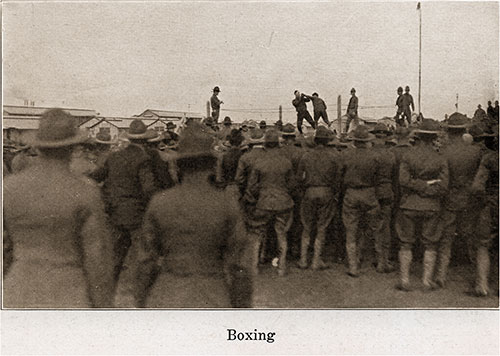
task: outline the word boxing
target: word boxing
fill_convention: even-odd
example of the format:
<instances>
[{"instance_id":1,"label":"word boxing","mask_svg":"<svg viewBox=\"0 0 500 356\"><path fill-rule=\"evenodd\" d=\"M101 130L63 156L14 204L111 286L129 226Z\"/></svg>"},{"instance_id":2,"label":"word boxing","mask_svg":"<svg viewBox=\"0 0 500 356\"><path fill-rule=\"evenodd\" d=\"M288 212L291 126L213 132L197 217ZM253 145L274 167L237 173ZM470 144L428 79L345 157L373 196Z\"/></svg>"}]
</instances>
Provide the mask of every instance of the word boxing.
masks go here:
<instances>
[{"instance_id":1,"label":"word boxing","mask_svg":"<svg viewBox=\"0 0 500 356\"><path fill-rule=\"evenodd\" d=\"M275 332L259 332L255 328L253 332L238 332L234 329L227 329L228 333L228 341L265 341L268 343L273 343L274 341Z\"/></svg>"}]
</instances>

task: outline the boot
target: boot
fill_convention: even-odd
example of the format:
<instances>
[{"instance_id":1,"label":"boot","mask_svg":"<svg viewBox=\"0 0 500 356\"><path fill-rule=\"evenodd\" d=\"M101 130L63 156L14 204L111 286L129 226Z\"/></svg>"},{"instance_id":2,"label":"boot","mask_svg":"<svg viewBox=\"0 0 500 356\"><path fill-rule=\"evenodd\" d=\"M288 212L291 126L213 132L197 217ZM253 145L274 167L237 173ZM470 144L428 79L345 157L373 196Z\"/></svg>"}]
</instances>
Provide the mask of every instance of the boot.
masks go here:
<instances>
[{"instance_id":1,"label":"boot","mask_svg":"<svg viewBox=\"0 0 500 356\"><path fill-rule=\"evenodd\" d=\"M320 232L318 231L314 245L314 253L312 262L311 267L313 270L326 269L327 265L322 261L321 256L323 246L324 242L324 232Z\"/></svg>"},{"instance_id":2,"label":"boot","mask_svg":"<svg viewBox=\"0 0 500 356\"><path fill-rule=\"evenodd\" d=\"M410 276L410 270L412 259L412 251L405 249L401 249L398 254L400 266L400 281L396 287L398 289L404 291L411 291Z\"/></svg>"},{"instance_id":3,"label":"boot","mask_svg":"<svg viewBox=\"0 0 500 356\"><path fill-rule=\"evenodd\" d=\"M352 277L359 277L358 264L358 255L356 249L356 244L354 243L347 243L346 245L346 249L349 267L348 271L348 275Z\"/></svg>"},{"instance_id":4,"label":"boot","mask_svg":"<svg viewBox=\"0 0 500 356\"><path fill-rule=\"evenodd\" d=\"M483 297L489 295L488 280L490 264L489 252L487 248L483 246L480 246L477 251L476 260L476 269L477 275L476 284L474 290L474 294L479 297Z\"/></svg>"},{"instance_id":5,"label":"boot","mask_svg":"<svg viewBox=\"0 0 500 356\"><path fill-rule=\"evenodd\" d=\"M445 287L448 268L449 266L451 254L451 250L450 246L444 246L446 247L439 249L438 262L435 281L437 285L441 288Z\"/></svg>"},{"instance_id":6,"label":"boot","mask_svg":"<svg viewBox=\"0 0 500 356\"><path fill-rule=\"evenodd\" d=\"M426 250L424 253L424 262L423 260L424 270L422 279L424 291L429 291L433 290L437 288L437 286L432 280L437 254L437 251Z\"/></svg>"},{"instance_id":7,"label":"boot","mask_svg":"<svg viewBox=\"0 0 500 356\"><path fill-rule=\"evenodd\" d=\"M304 269L308 268L307 260L308 262L308 253L310 240L310 236L309 232L304 230L302 233L301 242L301 252L299 264L299 268Z\"/></svg>"},{"instance_id":8,"label":"boot","mask_svg":"<svg viewBox=\"0 0 500 356\"><path fill-rule=\"evenodd\" d=\"M287 245L287 240L286 233L285 233L279 232L281 233L277 233L278 244L279 250L280 256L279 254L278 269L278 275L281 276L285 276L287 271L286 265Z\"/></svg>"}]
</instances>

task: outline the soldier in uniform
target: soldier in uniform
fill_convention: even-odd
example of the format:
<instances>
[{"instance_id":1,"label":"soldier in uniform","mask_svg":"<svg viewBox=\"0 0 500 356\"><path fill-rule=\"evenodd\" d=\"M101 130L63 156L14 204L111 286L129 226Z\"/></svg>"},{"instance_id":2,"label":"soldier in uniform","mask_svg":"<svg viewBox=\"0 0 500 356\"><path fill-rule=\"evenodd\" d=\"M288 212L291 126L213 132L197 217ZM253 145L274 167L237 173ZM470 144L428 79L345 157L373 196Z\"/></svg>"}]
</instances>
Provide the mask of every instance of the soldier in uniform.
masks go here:
<instances>
[{"instance_id":1,"label":"soldier in uniform","mask_svg":"<svg viewBox=\"0 0 500 356\"><path fill-rule=\"evenodd\" d=\"M499 179L499 166L498 143L495 143L490 151L482 157L479 168L475 176L472 186L472 192L480 198L483 207L480 211L478 226L479 228L475 235L476 253L476 280L474 290L474 294L479 297L483 297L490 294L488 283L490 266L490 259L489 250L493 239L498 238L499 205L498 201L499 191L498 185Z\"/></svg>"},{"instance_id":2,"label":"soldier in uniform","mask_svg":"<svg viewBox=\"0 0 500 356\"><path fill-rule=\"evenodd\" d=\"M296 145L297 141L296 142L297 131L292 124L288 123L283 128L281 133L283 140L280 150L285 157L291 161L294 175L296 175L300 160L304 153L304 150ZM298 258L300 247L300 233L302 226L301 222L299 218L294 218L291 226L288 232L288 237L289 247L288 245L289 255ZM300 205L302 192L300 185L297 185L291 194L294 202L294 217L300 217Z\"/></svg>"},{"instance_id":3,"label":"soldier in uniform","mask_svg":"<svg viewBox=\"0 0 500 356\"><path fill-rule=\"evenodd\" d=\"M460 247L467 247L469 258L473 257L471 244L473 240L474 230L478 216L476 213L479 209L478 203L470 194L470 188L480 163L480 149L474 145L468 145L463 141L462 136L466 131L467 118L459 113L453 113L449 118L447 123L448 141L447 145L441 150L448 163L449 175L449 190L445 200L443 215L444 226L443 235L440 241L438 252L438 260L435 281L441 288L445 286L448 268L454 243L461 242ZM454 241L457 233L461 241Z\"/></svg>"},{"instance_id":4,"label":"soldier in uniform","mask_svg":"<svg viewBox=\"0 0 500 356\"><path fill-rule=\"evenodd\" d=\"M140 240L141 236L141 225L146 207L153 194L160 189L155 180L152 161L145 148L148 139L154 138L156 134L148 130L141 120L135 119L131 124L127 134L130 144L121 150L111 154L102 168L94 172L91 176L98 182L103 182L102 194L111 223L119 235L115 242L115 253L116 257L115 277L117 281L130 245Z\"/></svg>"},{"instance_id":5,"label":"soldier in uniform","mask_svg":"<svg viewBox=\"0 0 500 356\"><path fill-rule=\"evenodd\" d=\"M239 188L240 196L242 199L247 186L248 180L251 172L253 168L255 162L259 160L263 155L265 151L263 146L264 142L264 133L259 129L255 129L251 131L250 136L246 143L251 147L250 151L245 153L240 157L236 171L235 180ZM241 202L244 208L247 204L244 199Z\"/></svg>"},{"instance_id":6,"label":"soldier in uniform","mask_svg":"<svg viewBox=\"0 0 500 356\"><path fill-rule=\"evenodd\" d=\"M268 224L273 220L277 239L279 252L278 273L281 277L286 274L287 238L287 232L291 225L293 217L293 201L290 195L294 186L294 177L291 162L283 157L279 149L279 134L275 129L269 129L265 135L265 153L254 162L245 193L245 201L255 204L252 210L248 213L247 222L248 232L252 241L252 245L254 268L254 273L258 274L258 259L260 246L265 237Z\"/></svg>"},{"instance_id":7,"label":"soldier in uniform","mask_svg":"<svg viewBox=\"0 0 500 356\"><path fill-rule=\"evenodd\" d=\"M402 118L404 123L404 119L406 118L409 127L411 124L411 117L412 111L414 111L415 110L413 98L411 94L410 95L410 90L409 86L405 86L405 92L403 95L402 103L403 109L403 116Z\"/></svg>"},{"instance_id":8,"label":"soldier in uniform","mask_svg":"<svg viewBox=\"0 0 500 356\"><path fill-rule=\"evenodd\" d=\"M368 130L366 126L361 125L351 132L350 139L354 141L354 147L345 151L343 159L344 165L343 169L344 173L343 185L345 188L345 192L343 202L342 219L345 227L346 235L346 248L348 263L349 264L348 275L352 277L358 277L361 249L358 242L358 234L365 233L370 240L379 227L380 208L379 203L376 193L376 189L379 184L379 155L374 151L369 148L369 144L375 137ZM362 232L360 221L363 218L366 222L366 228Z\"/></svg>"},{"instance_id":9,"label":"soldier in uniform","mask_svg":"<svg viewBox=\"0 0 500 356\"><path fill-rule=\"evenodd\" d=\"M244 139L241 131L237 129L233 129L228 137L229 142L230 146L229 150L222 155L220 169L221 167L221 175L220 180L226 188L234 189L233 193L237 201L239 198L239 189L235 179L239 160L242 155L241 146Z\"/></svg>"},{"instance_id":10,"label":"soldier in uniform","mask_svg":"<svg viewBox=\"0 0 500 356\"><path fill-rule=\"evenodd\" d=\"M349 128L351 121L358 118L358 99L356 95L356 91L354 87L351 90L351 96L350 100L348 104L346 115L347 115L346 130L346 132L349 132Z\"/></svg>"},{"instance_id":11,"label":"soldier in uniform","mask_svg":"<svg viewBox=\"0 0 500 356\"><path fill-rule=\"evenodd\" d=\"M178 164L182 178L181 183L174 188L160 192L151 201L144 218L144 237L140 242L133 265L133 273L127 274L129 278L120 280L117 296L117 306L143 306L153 308L210 308L251 307L252 281L249 269L242 263L245 250L247 246L246 235L240 235L235 232L239 214L237 203L222 191L215 188L210 182L210 178L214 173L217 158L212 153L213 138L201 124L193 124L184 131L180 140Z\"/></svg>"},{"instance_id":12,"label":"soldier in uniform","mask_svg":"<svg viewBox=\"0 0 500 356\"><path fill-rule=\"evenodd\" d=\"M399 175L401 191L400 211L396 223L396 229L401 243L399 252L400 272L400 281L396 288L405 291L411 290L410 277L410 268L412 261L412 251L416 238L416 225L421 224L423 244L425 248L423 265L424 269L422 280L425 290L430 290L436 287L432 280L437 254L436 250L442 234L442 225L440 213L441 209L441 200L447 192L448 184L448 165L446 159L434 149L433 143L439 132L439 124L433 120L425 119L416 132L419 138L416 146L401 156Z\"/></svg>"},{"instance_id":13,"label":"soldier in uniform","mask_svg":"<svg viewBox=\"0 0 500 356\"><path fill-rule=\"evenodd\" d=\"M5 179L3 199L4 207L4 249L10 245L12 249L4 262L3 303L6 308L71 308L112 307L113 279L113 255L111 235L105 221L104 207L98 189L71 173L69 167L72 149L88 139L87 134L78 130L76 120L61 109L52 109L43 114L34 144L41 155L36 163L17 174L13 174Z\"/></svg>"},{"instance_id":14,"label":"soldier in uniform","mask_svg":"<svg viewBox=\"0 0 500 356\"><path fill-rule=\"evenodd\" d=\"M394 201L393 184L393 177L396 160L395 156L386 144L387 139L391 132L384 123L378 123L371 131L376 137L372 148L379 154L379 170L378 183L376 194L379 200L380 210L380 224L375 234L375 248L377 256L377 266L376 271L380 273L389 273L395 271L389 262L389 255L391 244L391 235L390 226L393 201Z\"/></svg>"},{"instance_id":15,"label":"soldier in uniform","mask_svg":"<svg viewBox=\"0 0 500 356\"><path fill-rule=\"evenodd\" d=\"M301 202L301 206L300 215L303 227L301 242L301 253L299 267L305 269L308 265L308 254L313 224L315 223L317 228L316 238L314 244L314 253L310 268L314 270L323 269L327 267L321 257L326 235L326 231L335 213L337 203L341 184L341 168L339 164L339 158L337 153L331 150L326 146L331 138L331 134L329 130L324 127L320 126L316 131L314 139L316 145L315 148L304 154L300 161L297 174L298 183L304 186L305 192Z\"/></svg>"},{"instance_id":16,"label":"soldier in uniform","mask_svg":"<svg viewBox=\"0 0 500 356\"><path fill-rule=\"evenodd\" d=\"M232 123L232 122L229 116L226 116L223 121L223 129L218 132L217 133L217 139L220 141L225 141L227 140L227 136L231 133L232 127L231 129Z\"/></svg>"},{"instance_id":17,"label":"soldier in uniform","mask_svg":"<svg viewBox=\"0 0 500 356\"><path fill-rule=\"evenodd\" d=\"M291 102L296 109L297 113L297 128L301 135L303 133L302 128L302 124L304 119L314 128L316 128L316 124L307 109L307 104L310 100L308 97L296 90L294 93L296 98Z\"/></svg>"},{"instance_id":18,"label":"soldier in uniform","mask_svg":"<svg viewBox=\"0 0 500 356\"><path fill-rule=\"evenodd\" d=\"M404 118L402 118L403 112L404 112L403 103L403 89L402 87L398 87L397 92L398 96L396 101L397 111L395 118L396 122L398 126L403 126L404 124Z\"/></svg>"},{"instance_id":19,"label":"soldier in uniform","mask_svg":"<svg viewBox=\"0 0 500 356\"><path fill-rule=\"evenodd\" d=\"M328 119L328 116L326 111L327 107L327 106L323 99L319 98L319 97L318 93L313 93L311 96L307 95L305 96L308 98L312 101L313 105L314 113L314 120L317 126L320 118L322 118L325 123L329 126L331 125Z\"/></svg>"},{"instance_id":20,"label":"soldier in uniform","mask_svg":"<svg viewBox=\"0 0 500 356\"><path fill-rule=\"evenodd\" d=\"M171 170L169 166L173 163L164 160L161 155L158 146L164 139L163 135L155 131L152 131L151 135L155 134L157 136L147 140L147 144L145 145L145 149L151 160L151 165L154 178L157 185L159 189L167 189L172 187L176 183L172 177L170 173Z\"/></svg>"},{"instance_id":21,"label":"soldier in uniform","mask_svg":"<svg viewBox=\"0 0 500 356\"><path fill-rule=\"evenodd\" d=\"M218 120L220 112L220 105L223 104L223 101L219 100L218 95L220 92L219 86L215 86L213 90L213 94L210 100L210 102L212 110L212 116L211 116L215 123L216 125L218 122Z\"/></svg>"}]
</instances>

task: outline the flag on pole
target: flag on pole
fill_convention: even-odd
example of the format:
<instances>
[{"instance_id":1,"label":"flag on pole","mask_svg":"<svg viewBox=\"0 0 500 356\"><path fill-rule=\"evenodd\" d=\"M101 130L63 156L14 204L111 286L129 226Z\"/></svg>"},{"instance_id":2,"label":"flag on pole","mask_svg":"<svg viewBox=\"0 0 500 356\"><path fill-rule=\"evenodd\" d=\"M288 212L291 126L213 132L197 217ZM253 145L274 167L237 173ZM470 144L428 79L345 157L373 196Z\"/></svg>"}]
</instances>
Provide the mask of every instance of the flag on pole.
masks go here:
<instances>
[{"instance_id":1,"label":"flag on pole","mask_svg":"<svg viewBox=\"0 0 500 356\"><path fill-rule=\"evenodd\" d=\"M417 10L420 10L421 5L419 1L417 5Z\"/></svg>"}]
</instances>

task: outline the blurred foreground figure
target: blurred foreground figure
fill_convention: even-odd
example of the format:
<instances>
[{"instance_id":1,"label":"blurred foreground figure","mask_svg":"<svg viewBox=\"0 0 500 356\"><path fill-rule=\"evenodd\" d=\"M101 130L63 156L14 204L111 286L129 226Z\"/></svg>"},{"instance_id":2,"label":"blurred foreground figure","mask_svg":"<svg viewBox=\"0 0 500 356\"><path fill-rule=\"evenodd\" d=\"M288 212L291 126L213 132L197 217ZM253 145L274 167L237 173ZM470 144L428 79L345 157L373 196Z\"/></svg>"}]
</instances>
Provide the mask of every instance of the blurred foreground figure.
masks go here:
<instances>
[{"instance_id":1,"label":"blurred foreground figure","mask_svg":"<svg viewBox=\"0 0 500 356\"><path fill-rule=\"evenodd\" d=\"M60 109L53 109L43 114L34 146L41 152L39 160L18 174L13 174L4 180L4 249L10 245L12 249L4 262L4 275L3 296L4 306L8 308L70 308L111 307L113 287L113 257L111 236L105 224L104 208L97 189L70 172L69 164L73 147L87 140L86 134L78 131L75 119Z\"/></svg>"},{"instance_id":2,"label":"blurred foreground figure","mask_svg":"<svg viewBox=\"0 0 500 356\"><path fill-rule=\"evenodd\" d=\"M240 261L246 246L246 234L237 234L236 229L239 216L239 208L237 202L224 192L215 188L212 183L217 159L211 151L213 138L202 125L194 123L183 131L178 148L178 163L181 175L181 183L154 196L145 215L143 228L144 237L137 246L137 251L133 255L131 273L126 273L127 278L120 278L116 300L118 306L132 306L156 308L214 308L251 307L252 281L248 269L241 265Z\"/></svg>"}]
</instances>

